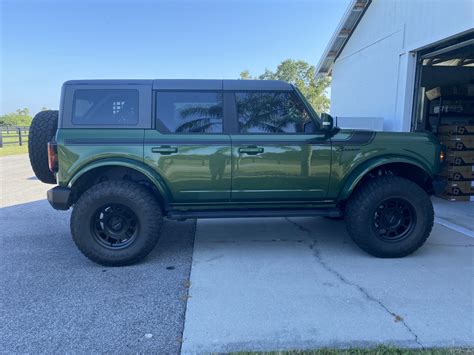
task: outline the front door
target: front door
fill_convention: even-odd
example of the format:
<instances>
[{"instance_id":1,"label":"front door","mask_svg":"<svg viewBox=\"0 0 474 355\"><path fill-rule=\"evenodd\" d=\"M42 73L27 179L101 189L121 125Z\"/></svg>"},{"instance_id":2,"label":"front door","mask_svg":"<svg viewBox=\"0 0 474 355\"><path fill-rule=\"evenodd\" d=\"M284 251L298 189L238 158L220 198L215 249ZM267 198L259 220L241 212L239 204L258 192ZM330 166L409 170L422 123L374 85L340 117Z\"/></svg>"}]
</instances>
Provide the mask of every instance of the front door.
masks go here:
<instances>
[{"instance_id":1,"label":"front door","mask_svg":"<svg viewBox=\"0 0 474 355\"><path fill-rule=\"evenodd\" d=\"M322 134L304 132L304 124L311 120L310 114L299 98L292 91L272 92L235 92L238 134L231 134L232 144L232 201L238 202L249 201L281 201L285 202L312 201L320 200L326 198L330 174L331 160L331 149L330 140Z\"/></svg>"},{"instance_id":2,"label":"front door","mask_svg":"<svg viewBox=\"0 0 474 355\"><path fill-rule=\"evenodd\" d=\"M223 133L223 96L222 91L182 91L157 91L155 103L156 109L156 129L145 131L144 148L144 159L147 164L155 169L164 180L170 192L173 203L230 202L231 174L231 152L229 135Z\"/></svg>"}]
</instances>

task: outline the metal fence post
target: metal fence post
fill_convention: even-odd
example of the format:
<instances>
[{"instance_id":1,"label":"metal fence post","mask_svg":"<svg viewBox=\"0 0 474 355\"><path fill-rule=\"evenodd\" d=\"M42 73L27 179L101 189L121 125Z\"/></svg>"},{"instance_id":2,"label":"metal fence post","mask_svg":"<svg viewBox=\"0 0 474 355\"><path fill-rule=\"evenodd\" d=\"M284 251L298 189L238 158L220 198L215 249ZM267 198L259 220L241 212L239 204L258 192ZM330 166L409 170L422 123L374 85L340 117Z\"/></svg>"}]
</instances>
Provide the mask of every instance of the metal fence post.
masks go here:
<instances>
[{"instance_id":1,"label":"metal fence post","mask_svg":"<svg viewBox=\"0 0 474 355\"><path fill-rule=\"evenodd\" d=\"M0 127L0 148L4 147L3 146L3 132Z\"/></svg>"},{"instance_id":2,"label":"metal fence post","mask_svg":"<svg viewBox=\"0 0 474 355\"><path fill-rule=\"evenodd\" d=\"M21 147L22 145L22 136L21 127L18 127L17 131L18 129L19 144Z\"/></svg>"}]
</instances>

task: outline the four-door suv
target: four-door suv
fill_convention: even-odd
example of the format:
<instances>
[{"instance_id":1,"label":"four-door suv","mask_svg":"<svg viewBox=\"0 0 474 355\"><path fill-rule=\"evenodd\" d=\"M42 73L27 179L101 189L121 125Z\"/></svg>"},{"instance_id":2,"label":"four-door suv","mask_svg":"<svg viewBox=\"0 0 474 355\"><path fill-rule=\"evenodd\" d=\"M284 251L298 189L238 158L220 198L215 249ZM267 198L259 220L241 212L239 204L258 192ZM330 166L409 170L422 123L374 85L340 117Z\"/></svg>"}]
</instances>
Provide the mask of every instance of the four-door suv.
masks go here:
<instances>
[{"instance_id":1,"label":"four-door suv","mask_svg":"<svg viewBox=\"0 0 474 355\"><path fill-rule=\"evenodd\" d=\"M422 245L429 235L433 224L433 210L429 195L443 187L443 182L437 178L444 152L434 136L427 133L397 133L345 130L334 127L332 119L327 113L319 117L296 87L281 81L234 80L83 80L66 82L63 86L59 111L43 111L35 116L30 130L29 151L31 164L36 175L41 181L59 185L48 191L47 197L53 208L65 210L72 206L71 231L75 244L89 259L104 265L127 265L142 259L153 249L160 235L162 218L181 220L190 218L297 216L345 217L349 234L362 249L377 257L400 257L410 254Z\"/></svg>"}]
</instances>

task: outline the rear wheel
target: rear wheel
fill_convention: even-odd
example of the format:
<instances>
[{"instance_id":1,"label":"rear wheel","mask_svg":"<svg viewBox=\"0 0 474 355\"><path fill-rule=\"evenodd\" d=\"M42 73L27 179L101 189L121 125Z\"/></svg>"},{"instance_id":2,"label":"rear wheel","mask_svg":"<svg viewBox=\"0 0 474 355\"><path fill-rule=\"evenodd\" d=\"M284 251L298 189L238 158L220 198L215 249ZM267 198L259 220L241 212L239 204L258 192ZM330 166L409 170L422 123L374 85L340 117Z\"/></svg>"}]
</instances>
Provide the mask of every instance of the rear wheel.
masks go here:
<instances>
[{"instance_id":1,"label":"rear wheel","mask_svg":"<svg viewBox=\"0 0 474 355\"><path fill-rule=\"evenodd\" d=\"M47 143L51 141L56 133L58 122L58 111L48 110L46 111L42 111L35 115L33 119L29 130L28 145L30 164L37 178L44 183L52 184L56 184L56 179L53 173L49 170L48 161Z\"/></svg>"},{"instance_id":2,"label":"rear wheel","mask_svg":"<svg viewBox=\"0 0 474 355\"><path fill-rule=\"evenodd\" d=\"M126 181L106 181L93 186L82 195L74 207L71 219L71 232L75 243L82 253L91 260L102 265L113 266L129 265L138 262L151 252L159 238L162 220L161 209L154 196L144 187L135 183Z\"/></svg>"},{"instance_id":3,"label":"rear wheel","mask_svg":"<svg viewBox=\"0 0 474 355\"><path fill-rule=\"evenodd\" d=\"M403 178L392 176L385 176L372 179L367 181L359 188L355 192L347 204L345 216L348 233L357 245L374 256L386 258L401 257L411 254L425 242L429 236L433 225L434 215L432 204L428 194L416 184Z\"/></svg>"}]
</instances>

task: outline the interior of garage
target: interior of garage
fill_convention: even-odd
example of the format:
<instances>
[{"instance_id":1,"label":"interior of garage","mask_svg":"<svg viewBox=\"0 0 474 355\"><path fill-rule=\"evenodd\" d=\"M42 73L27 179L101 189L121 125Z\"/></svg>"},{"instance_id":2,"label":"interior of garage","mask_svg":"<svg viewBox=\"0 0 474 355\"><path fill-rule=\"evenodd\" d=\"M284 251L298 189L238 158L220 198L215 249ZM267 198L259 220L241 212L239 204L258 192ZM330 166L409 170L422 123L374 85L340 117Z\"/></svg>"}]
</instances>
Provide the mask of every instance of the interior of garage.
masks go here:
<instances>
[{"instance_id":1,"label":"interior of garage","mask_svg":"<svg viewBox=\"0 0 474 355\"><path fill-rule=\"evenodd\" d=\"M412 124L412 131L430 131L438 137L442 144L446 146L446 161L442 174L448 178L448 185L441 195L445 199L453 201L474 201L474 33L470 33L433 46L417 53L417 66L415 84L414 106Z\"/></svg>"}]
</instances>

